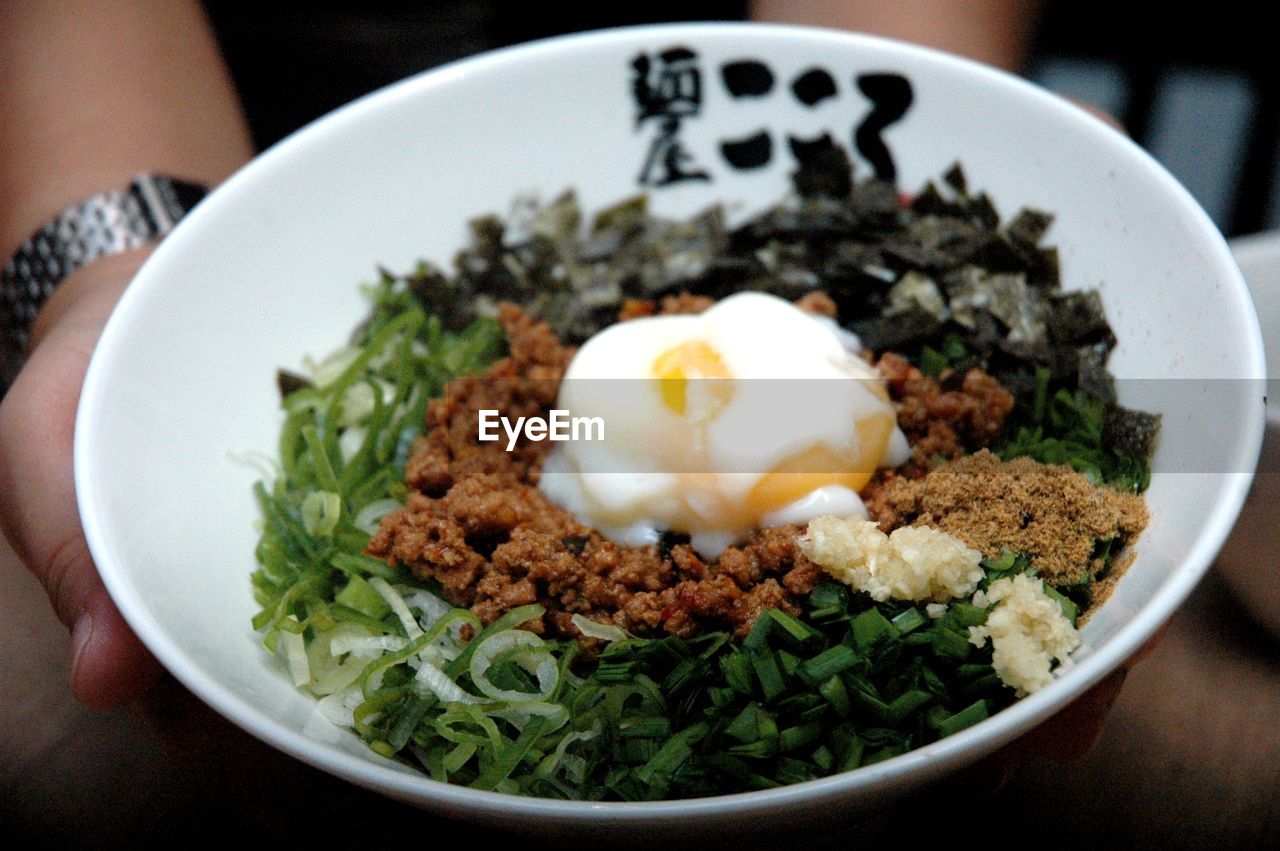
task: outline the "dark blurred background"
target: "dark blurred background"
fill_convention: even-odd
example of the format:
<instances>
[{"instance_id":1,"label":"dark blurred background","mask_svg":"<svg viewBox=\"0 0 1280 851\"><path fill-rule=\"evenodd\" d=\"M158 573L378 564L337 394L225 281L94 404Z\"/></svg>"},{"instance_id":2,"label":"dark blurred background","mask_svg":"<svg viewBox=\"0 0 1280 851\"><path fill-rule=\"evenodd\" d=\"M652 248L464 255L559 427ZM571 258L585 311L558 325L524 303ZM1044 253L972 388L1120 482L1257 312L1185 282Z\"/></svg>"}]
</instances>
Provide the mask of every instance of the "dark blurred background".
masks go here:
<instances>
[{"instance_id":1,"label":"dark blurred background","mask_svg":"<svg viewBox=\"0 0 1280 851\"><path fill-rule=\"evenodd\" d=\"M1145 15L1134 4L1044 1L1025 75L1055 91L1093 103L1119 118L1132 136L1188 187L1227 236L1280 227L1280 92L1273 31L1265 5L1231 1L1206 4L1144 6ZM641 4L600 3L598 12L584 11L580 4L507 4L437 0L433 2L333 2L249 4L235 0L205 0L261 149L311 120L367 92L427 68L481 51L542 37L610 26L682 20L737 20L746 16L744 2L649 2Z\"/></svg>"}]
</instances>

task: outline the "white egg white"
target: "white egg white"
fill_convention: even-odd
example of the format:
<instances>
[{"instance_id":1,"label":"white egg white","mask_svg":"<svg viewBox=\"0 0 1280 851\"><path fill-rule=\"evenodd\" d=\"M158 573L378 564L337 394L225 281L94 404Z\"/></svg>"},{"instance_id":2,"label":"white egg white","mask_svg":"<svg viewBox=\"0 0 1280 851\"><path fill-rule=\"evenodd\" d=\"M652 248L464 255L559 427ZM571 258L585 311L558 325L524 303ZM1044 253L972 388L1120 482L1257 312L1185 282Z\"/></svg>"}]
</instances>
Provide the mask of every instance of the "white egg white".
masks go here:
<instances>
[{"instance_id":1,"label":"white egg white","mask_svg":"<svg viewBox=\"0 0 1280 851\"><path fill-rule=\"evenodd\" d=\"M908 449L876 370L856 355L858 341L831 321L803 311L783 299L760 293L741 293L722 300L702 314L646 317L615 324L592 337L579 349L562 382L557 406L573 415L603 418L605 440L558 442L544 464L540 487L548 497L618 544L634 546L656 542L664 531L686 532L700 554L711 559L755 528L807 521L819 515L866 516L861 500L852 488L814 478L815 487L789 501L758 505L761 482L779 468L794 470L814 450L862 458L859 423L869 419L892 424L886 448L867 447L873 465L897 465L907 458ZM675 364L685 380L660 382L657 364ZM714 360L683 355L690 345Z\"/></svg>"}]
</instances>

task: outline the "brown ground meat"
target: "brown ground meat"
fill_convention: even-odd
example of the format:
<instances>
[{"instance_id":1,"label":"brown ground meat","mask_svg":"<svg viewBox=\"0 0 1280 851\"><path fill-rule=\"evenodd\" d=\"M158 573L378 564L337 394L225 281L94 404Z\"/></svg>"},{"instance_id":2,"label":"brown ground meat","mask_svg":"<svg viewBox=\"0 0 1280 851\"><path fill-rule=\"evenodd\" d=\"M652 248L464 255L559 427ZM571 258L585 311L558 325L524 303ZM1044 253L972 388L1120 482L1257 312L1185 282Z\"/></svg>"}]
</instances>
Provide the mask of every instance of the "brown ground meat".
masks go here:
<instances>
[{"instance_id":1,"label":"brown ground meat","mask_svg":"<svg viewBox=\"0 0 1280 851\"><path fill-rule=\"evenodd\" d=\"M570 620L575 613L643 635L665 632L686 636L708 628L728 628L744 636L762 609L776 606L797 613L796 599L811 592L821 574L796 548L797 526L761 530L708 566L686 543L664 550L656 546L620 547L574 520L572 515L551 503L534 486L483 474L457 483L440 499L412 493L405 506L387 519L367 550L370 554L407 564L420 579L436 578L446 599L471 608L487 624L514 607L538 601L549 613L531 628L566 636L579 635ZM504 510L490 512L495 503Z\"/></svg>"},{"instance_id":2,"label":"brown ground meat","mask_svg":"<svg viewBox=\"0 0 1280 851\"><path fill-rule=\"evenodd\" d=\"M642 299L626 299L619 310L618 321L624 321L661 314L666 315L689 315L702 313L714 304L715 300L706 296L696 295L686 292L664 296L660 302Z\"/></svg>"},{"instance_id":3,"label":"brown ground meat","mask_svg":"<svg viewBox=\"0 0 1280 851\"><path fill-rule=\"evenodd\" d=\"M797 307L808 312L833 319L837 318L838 308L835 302L825 291L815 290L798 299L795 303Z\"/></svg>"},{"instance_id":4,"label":"brown ground meat","mask_svg":"<svg viewBox=\"0 0 1280 851\"><path fill-rule=\"evenodd\" d=\"M510 354L480 378L454 380L428 407L425 435L418 439L405 471L410 493L405 506L385 517L367 552L408 566L419 579L435 579L450 603L470 607L485 624L520 605L539 602L548 612L532 629L562 636L581 636L570 620L575 613L643 636L665 633L687 636L712 627L744 636L762 610L775 607L798 614L798 602L812 591L823 572L797 548L797 525L759 530L708 564L687 544L633 548L615 545L546 498L537 488L541 466L552 442L520 439L510 452L505 442L478 442L478 411L497 408L505 417L542 416L554 405L561 379L574 351L562 345L545 323L535 322L513 305L503 305L498 318L508 338ZM1013 401L996 381L977 369L965 375L958 389L946 390L895 354L885 354L878 363L888 376L891 395L899 405L899 422L916 449L910 466L919 476L936 455L951 456L988 443L997 432ZM709 307L711 299L687 295L624 304L621 319L661 313L696 313ZM803 297L798 306L821 315L834 315L834 304L823 293Z\"/></svg>"},{"instance_id":5,"label":"brown ground meat","mask_svg":"<svg viewBox=\"0 0 1280 851\"><path fill-rule=\"evenodd\" d=\"M506 334L511 355L491 366L484 377L459 379L449 383L443 397L431 400L427 410L425 435L419 438L406 465L406 483L409 488L434 497L443 496L454 484L476 475L494 475L504 480L536 484L538 471L551 443L521 440L511 453L505 450L505 441L481 443L477 439L479 410L500 410L505 417L542 416L554 405L563 373L576 350L563 346L545 323L535 322L514 305L502 304L498 319Z\"/></svg>"},{"instance_id":6,"label":"brown ground meat","mask_svg":"<svg viewBox=\"0 0 1280 851\"><path fill-rule=\"evenodd\" d=\"M761 530L708 565L686 544L632 548L615 545L548 500L536 487L541 464L551 444L521 439L510 453L502 442L477 441L478 411L497 408L507 417L545 415L555 401L559 381L573 351L561 345L544 323L535 323L515 307L504 305L499 318L510 343L510 356L494 365L484 377L451 382L443 397L429 403L426 434L418 440L405 472L411 492L404 507L387 516L366 550L372 555L408 565L417 578L436 580L450 603L470 607L485 624L518 606L538 601L548 612L532 629L564 636L579 636L570 619L576 613L642 635L666 633L687 636L708 628L726 628L744 636L762 610L775 606L797 614L797 600L811 592L822 572L797 547L798 526ZM689 299L662 304L663 312L695 309L698 304Z\"/></svg>"},{"instance_id":7,"label":"brown ground meat","mask_svg":"<svg viewBox=\"0 0 1280 851\"><path fill-rule=\"evenodd\" d=\"M900 355L887 351L876 364L887 380L891 398L897 403L899 425L912 447L912 459L897 472L909 478L923 476L937 458L952 458L986 447L1000 434L1005 418L1013 408L1013 397L996 379L980 369L972 368L962 376L943 375L945 386L937 380L927 377Z\"/></svg>"},{"instance_id":8,"label":"brown ground meat","mask_svg":"<svg viewBox=\"0 0 1280 851\"><path fill-rule=\"evenodd\" d=\"M677 294L664 296L660 304L660 313L666 315L682 315L699 314L706 311L715 304L715 300L709 297L682 292Z\"/></svg>"},{"instance_id":9,"label":"brown ground meat","mask_svg":"<svg viewBox=\"0 0 1280 851\"><path fill-rule=\"evenodd\" d=\"M633 319L652 316L656 309L656 303L651 300L639 299L625 299L620 307L618 315L618 322L624 322Z\"/></svg>"},{"instance_id":10,"label":"brown ground meat","mask_svg":"<svg viewBox=\"0 0 1280 851\"><path fill-rule=\"evenodd\" d=\"M618 315L619 322L659 314L667 315L680 314L699 314L710 308L716 302L709 297L682 292L677 294L664 296L660 303L651 300L635 299L628 299L623 302ZM834 300L825 291L815 290L794 301L797 307L810 313L835 319L839 310Z\"/></svg>"}]
</instances>

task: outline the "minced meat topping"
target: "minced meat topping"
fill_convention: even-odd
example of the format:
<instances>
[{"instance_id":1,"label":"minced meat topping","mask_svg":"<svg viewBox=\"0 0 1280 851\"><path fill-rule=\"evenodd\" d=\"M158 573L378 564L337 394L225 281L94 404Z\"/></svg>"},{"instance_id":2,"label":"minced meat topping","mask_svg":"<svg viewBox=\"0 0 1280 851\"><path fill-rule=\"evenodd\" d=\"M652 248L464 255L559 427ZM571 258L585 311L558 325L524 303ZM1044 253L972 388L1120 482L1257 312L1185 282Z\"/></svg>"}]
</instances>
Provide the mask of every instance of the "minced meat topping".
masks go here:
<instances>
[{"instance_id":1,"label":"minced meat topping","mask_svg":"<svg viewBox=\"0 0 1280 851\"><path fill-rule=\"evenodd\" d=\"M685 636L710 628L728 628L743 636L762 610L776 607L798 614L797 600L811 592L822 572L797 549L798 526L787 526L758 531L708 565L687 543L635 548L617 546L548 500L536 487L541 464L551 443L521 440L511 453L502 444L477 441L476 426L479 409L498 409L508 416L544 415L554 404L559 381L573 352L558 341L545 324L533 322L517 308L505 304L499 318L510 343L510 356L494 365L483 378L455 380L428 408L426 433L419 439L405 470L411 492L404 507L387 516L367 549L370 554L407 565L419 579L435 579L451 603L470 607L485 624L518 605L539 602L548 612L533 628L566 636L580 635L570 621L574 613L642 635L668 633ZM666 310L692 308L688 302L663 305Z\"/></svg>"},{"instance_id":2,"label":"minced meat topping","mask_svg":"<svg viewBox=\"0 0 1280 851\"><path fill-rule=\"evenodd\" d=\"M1000 434L1005 418L1013 408L1013 397L996 379L980 369L972 368L959 375L948 375L947 386L925 375L900 355L887 351L876 364L887 381L891 397L897 404L899 425L912 447L912 458L898 473L910 477L917 477L924 474L936 458L951 458L988 445Z\"/></svg>"},{"instance_id":3,"label":"minced meat topping","mask_svg":"<svg viewBox=\"0 0 1280 851\"><path fill-rule=\"evenodd\" d=\"M545 416L555 402L560 381L575 350L562 344L545 323L535 322L513 305L503 305L499 316L511 353L480 378L451 381L443 397L429 403L425 431L406 466L407 504L387 516L366 550L372 555L407 565L419 579L438 581L442 594L453 604L469 607L486 624L514 607L537 602L547 614L527 628L567 637L583 637L570 620L575 613L640 635L691 635L707 629L728 629L742 638L763 609L780 608L795 615L824 572L799 549L800 526L761 529L711 562L705 561L681 537L670 534L661 546L627 547L616 545L550 501L537 488L541 466L552 443L520 439L512 452L503 443L477 440L478 411L498 408L506 417ZM908 465L873 482L868 492L873 516L885 530L919 522L945 529L986 554L1009 538L982 506L962 506L966 488L985 505L1001 487L1015 498L1008 509L1037 519L1031 526L1061 522L1057 514L1027 507L1017 497L1035 498L1044 491L1023 475L997 476L994 484L938 485L964 472L967 459L922 478L932 458L957 456L984 446L998 434L1013 399L994 378L975 368L945 387L921 374L898 355L886 352L879 361L914 453ZM708 306L700 299L675 297L661 302L624 304L621 319L663 312L696 312ZM1058 548L1042 536L1032 538L1038 568L1051 573L1063 560L1077 559L1084 544ZM1124 521L1103 521L1086 527L1095 538L1135 528L1137 508L1129 510ZM815 295L802 306L829 315L834 305ZM1067 494L1087 488L1095 501L1100 497L1081 475ZM988 454L975 457L981 471L996 471Z\"/></svg>"}]
</instances>

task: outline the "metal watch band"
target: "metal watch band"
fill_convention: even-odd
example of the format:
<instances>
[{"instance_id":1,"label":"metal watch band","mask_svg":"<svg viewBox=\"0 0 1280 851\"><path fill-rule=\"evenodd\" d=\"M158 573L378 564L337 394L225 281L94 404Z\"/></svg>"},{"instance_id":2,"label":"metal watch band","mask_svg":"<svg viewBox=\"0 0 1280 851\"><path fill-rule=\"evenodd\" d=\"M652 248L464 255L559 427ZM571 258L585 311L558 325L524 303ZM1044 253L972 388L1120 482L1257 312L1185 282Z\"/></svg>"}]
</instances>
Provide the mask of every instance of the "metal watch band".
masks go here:
<instances>
[{"instance_id":1,"label":"metal watch band","mask_svg":"<svg viewBox=\"0 0 1280 851\"><path fill-rule=\"evenodd\" d=\"M57 284L80 268L97 259L149 244L163 237L208 191L205 186L160 175L138 174L125 189L103 192L72 206L32 235L0 271L0 332L4 339L3 369L0 378L6 384L17 372L28 342L30 328L34 318Z\"/></svg>"}]
</instances>

